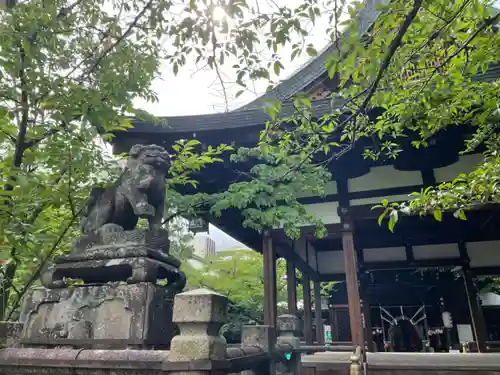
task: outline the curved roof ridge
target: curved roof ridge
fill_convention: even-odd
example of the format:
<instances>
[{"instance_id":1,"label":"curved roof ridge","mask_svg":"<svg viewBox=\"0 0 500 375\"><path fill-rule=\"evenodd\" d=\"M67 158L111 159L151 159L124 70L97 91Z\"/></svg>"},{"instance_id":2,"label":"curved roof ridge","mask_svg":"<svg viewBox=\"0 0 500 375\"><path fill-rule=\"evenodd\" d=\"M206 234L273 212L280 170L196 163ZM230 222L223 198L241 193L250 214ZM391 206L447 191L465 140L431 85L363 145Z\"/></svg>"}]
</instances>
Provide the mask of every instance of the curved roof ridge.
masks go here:
<instances>
[{"instance_id":1,"label":"curved roof ridge","mask_svg":"<svg viewBox=\"0 0 500 375\"><path fill-rule=\"evenodd\" d=\"M191 115L187 115L160 117L160 119L165 119L168 123L164 126L158 126L148 121L133 118L132 121L134 128L128 130L130 133L141 132L162 133L191 132L230 129L252 127L262 127L271 117L260 108L251 108L246 110L218 113ZM315 115L320 116L330 112L334 109L341 106L342 102L332 101L330 98L313 101L313 111ZM282 105L280 116L288 116L294 113L295 109L291 103L287 103Z\"/></svg>"},{"instance_id":2,"label":"curved roof ridge","mask_svg":"<svg viewBox=\"0 0 500 375\"><path fill-rule=\"evenodd\" d=\"M309 60L291 74L288 78L281 82L272 90L266 93L246 104L232 111L236 112L254 109L261 109L266 100L277 100L281 101L286 100L312 83L327 71L325 63L327 58L333 51L337 43L333 41L325 46L317 56ZM364 0L364 7L360 9L357 15L359 19L359 33L362 34L368 31L379 15L379 11L377 11L377 6L388 4L391 0Z\"/></svg>"}]
</instances>

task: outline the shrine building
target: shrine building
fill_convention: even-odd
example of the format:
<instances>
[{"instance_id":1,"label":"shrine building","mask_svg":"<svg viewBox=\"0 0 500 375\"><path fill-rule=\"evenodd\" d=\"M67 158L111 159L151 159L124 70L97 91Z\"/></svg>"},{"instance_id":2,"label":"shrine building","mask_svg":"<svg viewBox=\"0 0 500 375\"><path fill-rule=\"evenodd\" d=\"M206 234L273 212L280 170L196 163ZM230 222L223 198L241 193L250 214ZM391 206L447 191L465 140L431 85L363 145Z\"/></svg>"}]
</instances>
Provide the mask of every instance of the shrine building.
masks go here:
<instances>
[{"instance_id":1,"label":"shrine building","mask_svg":"<svg viewBox=\"0 0 500 375\"><path fill-rule=\"evenodd\" d=\"M496 341L500 342L497 307L483 307L478 296L477 279L482 276L500 274L500 212L495 205L468 212L466 221L444 214L441 223L432 218L406 217L397 224L394 233L377 223L380 212L371 210L384 199L393 202L407 200L410 193L432 185L454 179L458 174L468 172L484 159L481 153L458 156L472 130L465 125L439 133L424 150L412 148L407 139L402 145L404 152L395 160L365 160L361 154L365 145L361 140L351 151L328 165L334 179L328 184L328 195L321 197L305 193L300 200L310 212L321 218L329 232L324 238L316 238L312 227L302 226L300 240L290 240L281 229L266 230L262 233L242 226L242 213L235 209L227 210L218 218L207 215L205 219L250 248L263 253L265 278L265 324L276 325L276 258L281 256L287 260L288 308L290 313L297 314L296 282L302 283L304 338L306 342L324 344L324 326L329 326L333 342L351 342L356 345L365 345L369 351L393 350L398 351L446 351L459 348L465 341L481 352L494 349ZM135 127L127 132L117 133L113 140L114 153L127 152L133 144L160 144L168 150L179 139L197 139L204 145L232 144L236 147L253 147L269 118L262 108L267 98L282 101L282 115L294 113L289 99L298 92L307 92L312 102L315 116L319 117L334 110L329 95L337 89L336 79L329 79L325 66L325 58L334 51L332 44L272 91L234 111L214 114L167 117L168 127L135 120ZM196 191L186 187L184 193L204 192L211 193L221 192L239 178L227 155L225 162L207 166L197 176L200 185ZM360 35L368 30L378 15L374 5L381 1L370 0L359 12ZM339 281L333 289L325 312L321 309L320 282ZM477 76L477 80L494 81L500 77L500 64ZM373 107L370 114L375 118L381 111ZM295 269L301 270L301 279L297 281ZM311 289L316 293L312 302Z\"/></svg>"}]
</instances>

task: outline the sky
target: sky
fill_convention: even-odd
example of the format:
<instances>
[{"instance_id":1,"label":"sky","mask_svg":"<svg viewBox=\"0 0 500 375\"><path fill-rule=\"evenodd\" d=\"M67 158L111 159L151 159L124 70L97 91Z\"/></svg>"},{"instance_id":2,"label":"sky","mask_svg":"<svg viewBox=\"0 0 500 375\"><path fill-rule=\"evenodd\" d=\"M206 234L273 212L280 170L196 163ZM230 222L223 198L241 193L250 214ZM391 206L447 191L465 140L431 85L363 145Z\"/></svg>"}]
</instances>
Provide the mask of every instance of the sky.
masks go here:
<instances>
[{"instance_id":1,"label":"sky","mask_svg":"<svg viewBox=\"0 0 500 375\"><path fill-rule=\"evenodd\" d=\"M170 65L163 63L161 71L161 76L153 82L152 88L157 94L159 100L155 103L138 100L135 105L157 116L168 116L191 115L224 112L226 108L220 82L217 78L216 72L208 68L200 69L193 63L189 64L181 69L177 75L174 74ZM258 82L253 85L249 85L252 89L246 91L236 99L235 94L242 88L229 82L235 82L235 75L230 61L225 64L221 66L223 81L228 81L225 85L228 95L229 109L231 110L239 107L259 96L264 92L267 86L267 82ZM327 27L327 17L321 17L315 25L308 25L310 34L304 42L313 44L318 51L326 47L329 41L326 31ZM291 48L286 46L279 52L283 57L284 70L277 79L285 79L310 59L306 53L290 62ZM214 226L210 224L209 233L216 243L217 250L244 246L236 241ZM282 0L273 2L281 5L285 4L289 7L294 7L300 4L303 0ZM267 6L266 0L257 0L263 9Z\"/></svg>"},{"instance_id":2,"label":"sky","mask_svg":"<svg viewBox=\"0 0 500 375\"><path fill-rule=\"evenodd\" d=\"M171 64L163 63L161 70L161 76L153 82L152 88L158 95L159 101L155 103L147 102L143 100L137 100L136 105L158 116L168 116L191 115L224 112L225 108L225 103L222 92L222 86L215 71L207 67L201 68L207 62L201 62L197 65L193 62L182 67L177 75L173 73ZM268 83L263 81L251 83L241 96L235 97L236 93L243 88L235 83L236 74L232 66L236 61L227 60L220 68L228 96L229 107L230 111L241 106L264 93ZM325 47L329 41L326 31L328 24L328 17L323 16L319 18L315 25L310 24L305 26L310 35L304 39L305 44L312 43L318 51ZM277 52L283 59L285 69L276 79L284 79L308 61L309 57L306 53L290 62L291 50L290 46L286 46ZM259 2L260 8L264 13L271 3L286 6L293 8L301 4L303 0L253 0ZM163 45L168 48L168 40L164 40Z\"/></svg>"}]
</instances>

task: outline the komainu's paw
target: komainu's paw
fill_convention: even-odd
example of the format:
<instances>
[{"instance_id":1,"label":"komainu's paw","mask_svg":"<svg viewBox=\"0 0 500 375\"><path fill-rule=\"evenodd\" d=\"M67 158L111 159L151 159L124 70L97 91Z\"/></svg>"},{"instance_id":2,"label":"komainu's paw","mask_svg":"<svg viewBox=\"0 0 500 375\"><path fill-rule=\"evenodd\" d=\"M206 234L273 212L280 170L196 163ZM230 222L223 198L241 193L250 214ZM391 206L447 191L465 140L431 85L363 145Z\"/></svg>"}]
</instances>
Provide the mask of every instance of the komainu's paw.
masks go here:
<instances>
[{"instance_id":1,"label":"komainu's paw","mask_svg":"<svg viewBox=\"0 0 500 375\"><path fill-rule=\"evenodd\" d=\"M155 212L155 208L151 205L147 203L141 203L143 202L136 204L134 212L137 216L142 217L149 217L154 216Z\"/></svg>"}]
</instances>

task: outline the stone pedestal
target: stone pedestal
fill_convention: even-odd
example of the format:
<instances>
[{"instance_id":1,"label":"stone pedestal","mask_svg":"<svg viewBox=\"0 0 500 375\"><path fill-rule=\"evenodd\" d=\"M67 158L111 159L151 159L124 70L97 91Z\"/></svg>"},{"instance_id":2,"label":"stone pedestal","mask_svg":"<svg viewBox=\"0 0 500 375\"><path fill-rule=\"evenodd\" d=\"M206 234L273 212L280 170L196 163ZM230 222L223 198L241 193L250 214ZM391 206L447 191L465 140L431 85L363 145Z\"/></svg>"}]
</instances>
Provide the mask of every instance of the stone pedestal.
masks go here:
<instances>
[{"instance_id":1,"label":"stone pedestal","mask_svg":"<svg viewBox=\"0 0 500 375\"><path fill-rule=\"evenodd\" d=\"M130 284L142 282L150 282L155 283L159 280L164 280L169 283L170 289L180 291L184 288L186 281L184 274L179 271L180 261L168 253L169 248L168 231L161 229L152 231L141 229L125 231L120 226L113 224L107 224L96 232L85 235L77 239L73 245L73 250L70 254L56 257L53 264L42 274L41 281L44 286L51 289L69 287L67 280L72 279L87 284L103 283L119 281L125 281Z\"/></svg>"},{"instance_id":2,"label":"stone pedestal","mask_svg":"<svg viewBox=\"0 0 500 375\"><path fill-rule=\"evenodd\" d=\"M81 348L168 348L173 334L172 309L174 296L168 288L150 283L141 283L129 285L123 283L88 286L79 286L75 288L35 290L26 297L23 304L20 319L24 326L20 342L25 345L46 347L65 346Z\"/></svg>"},{"instance_id":3,"label":"stone pedestal","mask_svg":"<svg viewBox=\"0 0 500 375\"><path fill-rule=\"evenodd\" d=\"M85 235L77 239L70 254L56 257L53 264L42 274L41 282L48 289L32 291L23 302L20 320L24 325L21 341L23 345L48 347L65 346L80 348L108 349L129 348L168 348L173 334L172 312L174 295L183 290L186 282L185 275L179 269L180 261L168 253L169 247L168 232L162 229L152 230L138 229L127 231L115 224L106 224L97 231Z\"/></svg>"}]
</instances>

